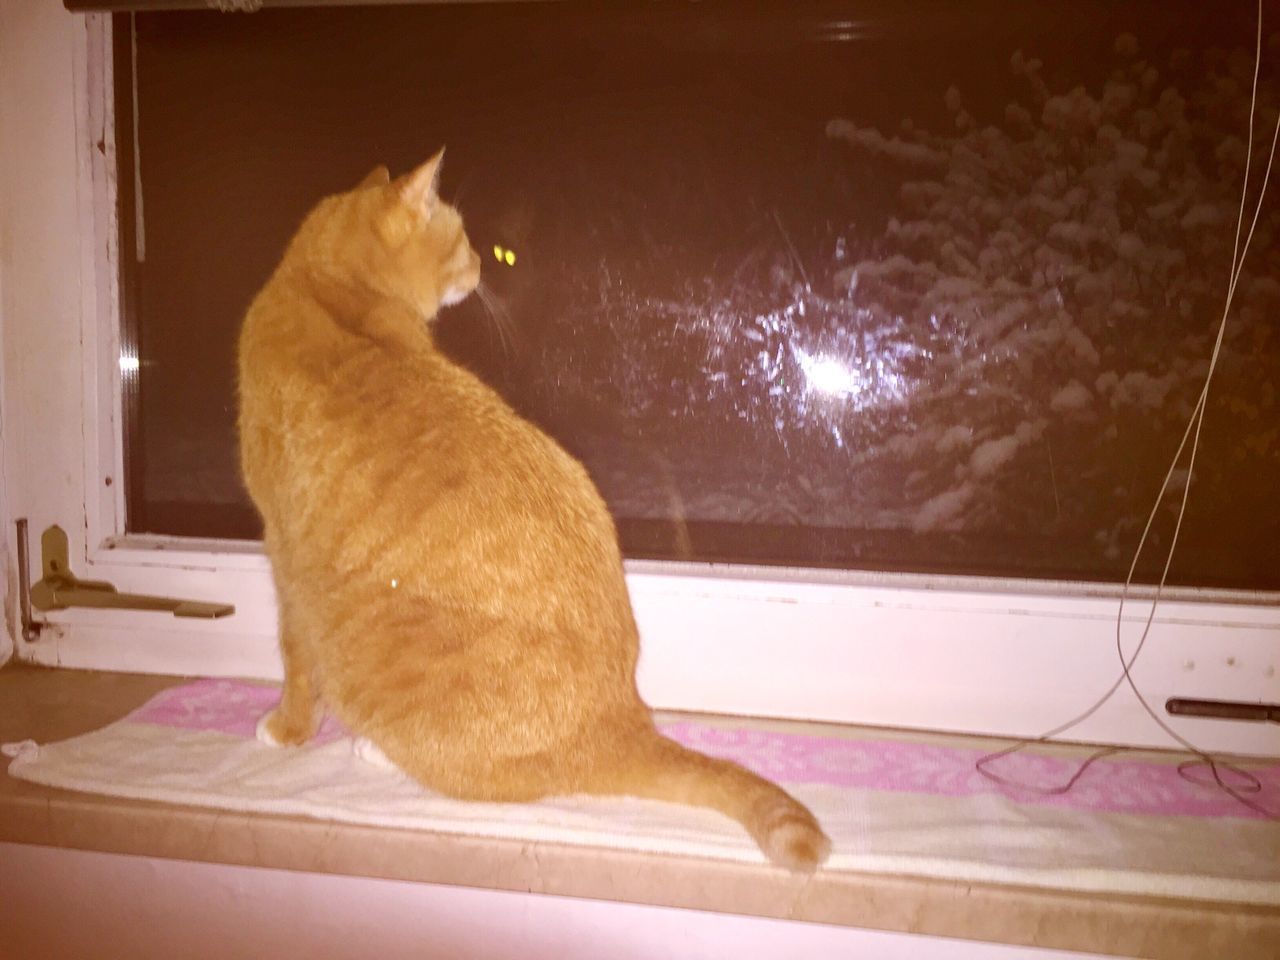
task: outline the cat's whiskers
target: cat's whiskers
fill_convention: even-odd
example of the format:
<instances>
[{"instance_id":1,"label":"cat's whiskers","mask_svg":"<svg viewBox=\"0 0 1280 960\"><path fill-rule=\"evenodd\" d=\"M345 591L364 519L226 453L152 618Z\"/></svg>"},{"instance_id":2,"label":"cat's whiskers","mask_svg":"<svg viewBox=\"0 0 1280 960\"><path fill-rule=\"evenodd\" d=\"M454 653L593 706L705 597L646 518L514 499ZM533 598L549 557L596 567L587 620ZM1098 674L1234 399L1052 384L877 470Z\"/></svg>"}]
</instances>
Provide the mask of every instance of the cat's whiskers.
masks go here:
<instances>
[{"instance_id":1,"label":"cat's whiskers","mask_svg":"<svg viewBox=\"0 0 1280 960\"><path fill-rule=\"evenodd\" d=\"M496 294L485 286L482 280L476 287L476 294L491 318L505 357L509 358L513 353L516 336L514 324L509 312L501 302Z\"/></svg>"}]
</instances>

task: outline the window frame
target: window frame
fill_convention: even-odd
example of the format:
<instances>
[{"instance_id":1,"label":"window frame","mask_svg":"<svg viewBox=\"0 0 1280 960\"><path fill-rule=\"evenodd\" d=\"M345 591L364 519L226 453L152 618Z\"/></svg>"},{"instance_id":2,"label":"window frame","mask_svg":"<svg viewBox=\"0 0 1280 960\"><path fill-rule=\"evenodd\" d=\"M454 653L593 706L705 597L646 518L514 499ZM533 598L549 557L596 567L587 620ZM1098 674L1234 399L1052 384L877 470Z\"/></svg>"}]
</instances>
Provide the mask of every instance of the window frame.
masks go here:
<instances>
[{"instance_id":1,"label":"window frame","mask_svg":"<svg viewBox=\"0 0 1280 960\"><path fill-rule=\"evenodd\" d=\"M214 621L180 620L164 614L72 609L38 615L45 626L36 643L16 639L19 658L46 665L164 673L279 677L274 595L262 544L125 534L121 318L118 273L112 20L107 14L74 15L42 3L15 69L36 99L28 105L50 132L4 154L0 180L23 224L40 212L43 228L4 264L4 439L12 516L30 518L32 577L39 577L39 532L55 522L68 532L73 572L135 592L234 602L236 616ZM660 708L1018 736L1037 734L1084 710L1120 673L1114 638L1120 585L1053 581L638 561L625 564L643 643L639 682L647 701ZM1165 592L1135 677L1154 706L1175 695L1258 701L1280 699L1280 593L1171 588ZM1129 745L1170 746L1126 687L1069 737ZM1205 748L1260 755L1280 753L1280 727L1174 718L1170 725ZM1125 648L1133 649L1150 608L1152 590L1134 589L1125 608ZM76 276L79 283L53 283L55 276Z\"/></svg>"}]
</instances>

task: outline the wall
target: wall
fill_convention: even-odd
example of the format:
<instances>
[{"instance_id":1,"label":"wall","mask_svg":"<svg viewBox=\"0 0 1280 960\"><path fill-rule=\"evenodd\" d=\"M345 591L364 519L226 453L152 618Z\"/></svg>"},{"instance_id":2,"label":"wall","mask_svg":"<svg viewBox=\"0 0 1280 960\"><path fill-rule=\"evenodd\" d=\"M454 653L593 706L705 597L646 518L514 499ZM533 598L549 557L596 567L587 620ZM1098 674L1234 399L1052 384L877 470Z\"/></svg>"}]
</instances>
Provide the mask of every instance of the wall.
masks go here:
<instances>
[{"instance_id":1,"label":"wall","mask_svg":"<svg viewBox=\"0 0 1280 960\"><path fill-rule=\"evenodd\" d=\"M12 654L17 597L13 516L29 516L38 566L38 532L56 522L76 534L84 520L61 509L45 494L71 491L75 502L82 502L84 456L78 435L57 436L41 426L57 413L79 424L84 401L82 390L59 385L51 374L57 358L80 355L82 297L80 232L66 226L78 223L76 85L73 51L83 32L83 19L67 12L58 0L0 0L0 341L4 346L0 371L0 516L7 630L0 640L0 663ZM20 320L46 333L19 343Z\"/></svg>"},{"instance_id":2,"label":"wall","mask_svg":"<svg viewBox=\"0 0 1280 960\"><path fill-rule=\"evenodd\" d=\"M9 174L13 167L11 154L17 141L14 135L14 112L20 108L15 94L14 51L23 21L17 0L0 0L0 343L4 342L5 323L10 307L6 277L11 263L13 238L12 221L13 217L12 200L16 186ZM0 631L0 666L4 665L14 653L17 613L16 570L12 554L14 547L9 506L5 448L8 435L4 389L5 381L3 365L0 362L0 522L5 526L0 538L0 588L3 592L4 612L4 629Z\"/></svg>"}]
</instances>

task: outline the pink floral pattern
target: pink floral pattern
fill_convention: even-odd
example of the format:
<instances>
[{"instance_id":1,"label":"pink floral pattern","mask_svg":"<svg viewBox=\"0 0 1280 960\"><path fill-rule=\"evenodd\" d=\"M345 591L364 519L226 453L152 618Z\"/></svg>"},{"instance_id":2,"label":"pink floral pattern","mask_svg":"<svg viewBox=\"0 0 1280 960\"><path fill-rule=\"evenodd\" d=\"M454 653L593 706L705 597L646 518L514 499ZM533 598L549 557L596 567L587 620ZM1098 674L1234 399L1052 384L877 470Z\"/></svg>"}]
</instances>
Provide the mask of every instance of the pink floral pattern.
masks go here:
<instances>
[{"instance_id":1,"label":"pink floral pattern","mask_svg":"<svg viewBox=\"0 0 1280 960\"><path fill-rule=\"evenodd\" d=\"M953 797L968 797L1001 793L1019 803L1094 811L1170 816L1261 818L1260 814L1239 803L1215 786L1192 783L1178 775L1176 763L1106 758L1093 764L1066 795L1045 795L1029 789L1001 788L975 771L974 764L984 753L971 747L869 737L862 739L821 737L748 728L683 722L663 725L662 733L695 750L737 762L777 782ZM279 701L280 689L236 680L208 679L165 690L125 719L132 722L219 733L240 738L254 738L257 721ZM1004 779L1047 788L1067 781L1081 759L1056 758L1029 750L999 760L992 766ZM1280 806L1280 764L1272 763L1250 768L1264 788L1250 798L1272 808ZM314 742L327 743L350 734L332 717L324 720Z\"/></svg>"},{"instance_id":2,"label":"pink floral pattern","mask_svg":"<svg viewBox=\"0 0 1280 960\"><path fill-rule=\"evenodd\" d=\"M1240 803L1212 783L1196 784L1180 776L1176 762L1114 759L1095 761L1066 794L1047 795L1039 791L1068 782L1086 754L1069 758L1051 757L1030 749L997 760L987 767L1004 779L1030 788L1000 787L974 769L986 752L968 747L881 739L843 739L683 723L662 728L665 735L707 754L736 761L762 775L783 783L817 783L840 787L961 797L1000 793L1020 803L1104 812L1259 819L1264 815ZM1251 800L1273 809L1280 806L1280 764L1269 762L1249 769L1262 785L1261 793L1247 794ZM1226 782L1240 789L1244 782L1224 771Z\"/></svg>"},{"instance_id":3,"label":"pink floral pattern","mask_svg":"<svg viewBox=\"0 0 1280 960\"><path fill-rule=\"evenodd\" d=\"M278 687L228 679L203 679L163 691L125 718L131 721L181 729L217 732L236 737L254 739L258 720L280 701L281 692ZM327 743L349 735L344 726L333 717L325 717L314 739L315 743Z\"/></svg>"}]
</instances>

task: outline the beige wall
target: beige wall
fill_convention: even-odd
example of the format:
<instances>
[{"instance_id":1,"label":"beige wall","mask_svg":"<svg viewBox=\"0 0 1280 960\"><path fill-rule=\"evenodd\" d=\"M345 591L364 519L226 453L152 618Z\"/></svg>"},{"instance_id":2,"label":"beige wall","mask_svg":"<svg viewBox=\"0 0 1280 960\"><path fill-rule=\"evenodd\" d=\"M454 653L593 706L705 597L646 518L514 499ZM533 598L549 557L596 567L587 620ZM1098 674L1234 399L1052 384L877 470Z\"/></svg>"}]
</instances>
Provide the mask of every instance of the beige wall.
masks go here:
<instances>
[{"instance_id":1,"label":"beige wall","mask_svg":"<svg viewBox=\"0 0 1280 960\"><path fill-rule=\"evenodd\" d=\"M21 19L16 0L0 0L0 344L4 341L5 321L9 306L6 282L12 241L11 210L13 185L6 174L12 167L10 152L13 148L13 113L17 106L13 101L14 78L12 49ZM16 571L13 557L14 539L11 531L12 521L9 506L5 448L8 435L4 394L5 380L3 366L0 362L0 523L4 523L4 530L0 537L0 587L3 591L4 609L4 629L0 631L0 667L12 656L17 615Z\"/></svg>"},{"instance_id":2,"label":"beige wall","mask_svg":"<svg viewBox=\"0 0 1280 960\"><path fill-rule=\"evenodd\" d=\"M54 522L74 531L83 527L82 517L64 516L51 495L82 490L84 454L76 437L56 437L34 425L48 414L75 415L65 422L78 422L84 396L74 383L56 387L50 375L46 390L16 389L19 370L49 371L52 359L79 350L81 297L80 238L74 226L78 221L76 133L73 56L79 21L56 0L0 0L0 340L3 344L0 380L0 521L4 526L0 563L4 563L6 630L0 640L0 662L11 655L16 604L13 517L27 515L35 532ZM38 339L16 343L19 319L37 322L36 328L48 331Z\"/></svg>"}]
</instances>

